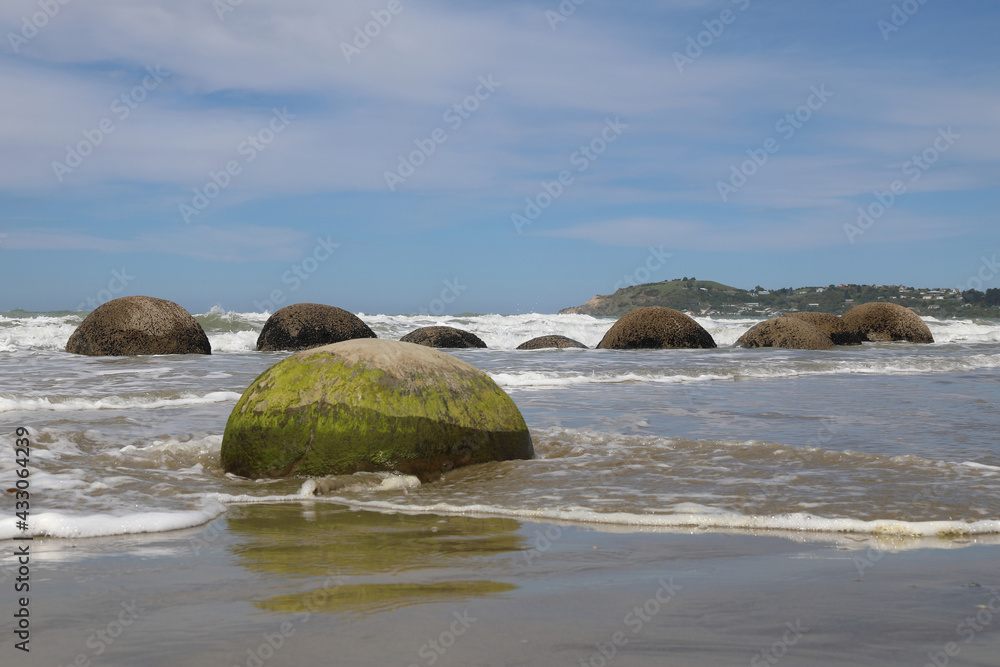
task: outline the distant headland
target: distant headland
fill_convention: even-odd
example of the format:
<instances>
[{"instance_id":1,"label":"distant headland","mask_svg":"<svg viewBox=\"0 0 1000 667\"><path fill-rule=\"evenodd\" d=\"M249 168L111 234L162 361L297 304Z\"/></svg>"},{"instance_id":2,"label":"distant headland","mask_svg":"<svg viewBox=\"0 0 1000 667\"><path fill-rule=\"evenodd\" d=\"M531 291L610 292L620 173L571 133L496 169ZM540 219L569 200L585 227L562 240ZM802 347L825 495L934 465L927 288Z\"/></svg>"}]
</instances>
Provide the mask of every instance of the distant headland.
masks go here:
<instances>
[{"instance_id":1,"label":"distant headland","mask_svg":"<svg viewBox=\"0 0 1000 667\"><path fill-rule=\"evenodd\" d=\"M942 318L957 317L967 318L974 317L1000 318L1000 289L994 288L982 292L975 290L962 291L952 288L918 288L899 285L830 285L767 290L760 286L746 290L712 281L684 277L665 281L624 287L609 295L597 295L582 305L561 310L560 314L572 313L618 317L636 308L647 306L663 306L703 316L754 316L771 317L780 312L821 312L840 315L858 304L879 301L891 302L911 309L920 315Z\"/></svg>"}]
</instances>

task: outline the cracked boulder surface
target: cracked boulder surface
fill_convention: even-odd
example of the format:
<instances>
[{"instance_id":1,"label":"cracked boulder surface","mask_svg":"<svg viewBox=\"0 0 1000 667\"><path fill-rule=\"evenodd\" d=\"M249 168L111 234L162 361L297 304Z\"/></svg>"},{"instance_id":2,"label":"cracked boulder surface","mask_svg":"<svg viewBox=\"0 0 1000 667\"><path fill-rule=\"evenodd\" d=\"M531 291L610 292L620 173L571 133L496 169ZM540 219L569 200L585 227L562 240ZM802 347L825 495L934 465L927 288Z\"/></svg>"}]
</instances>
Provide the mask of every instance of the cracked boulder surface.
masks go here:
<instances>
[{"instance_id":1,"label":"cracked boulder surface","mask_svg":"<svg viewBox=\"0 0 1000 667\"><path fill-rule=\"evenodd\" d=\"M242 395L227 422L220 453L224 471L250 478L338 475L388 470L414 475L425 481L436 479L444 471L471 464L533 457L533 448L526 424L512 399L484 372L448 354L422 345L375 339L358 339L305 350L282 360L260 375Z\"/></svg>"}]
</instances>

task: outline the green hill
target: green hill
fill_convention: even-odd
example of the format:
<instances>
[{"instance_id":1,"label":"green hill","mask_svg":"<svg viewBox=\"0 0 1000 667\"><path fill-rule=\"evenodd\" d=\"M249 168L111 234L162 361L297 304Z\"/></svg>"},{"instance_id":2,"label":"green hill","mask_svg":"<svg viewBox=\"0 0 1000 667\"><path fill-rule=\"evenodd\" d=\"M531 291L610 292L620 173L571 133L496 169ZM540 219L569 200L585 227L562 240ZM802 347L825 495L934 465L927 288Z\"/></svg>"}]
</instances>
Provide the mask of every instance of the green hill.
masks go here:
<instances>
[{"instance_id":1,"label":"green hill","mask_svg":"<svg viewBox=\"0 0 1000 667\"><path fill-rule=\"evenodd\" d=\"M649 306L664 306L697 315L730 316L774 316L782 312L809 311L842 314L854 306L866 302L885 301L911 308L919 314L937 317L1000 317L1000 306L994 304L994 293L1000 290L988 290L986 294L972 290L964 293L952 288L916 288L897 285L836 285L765 290L759 286L750 291L712 281L683 278L622 288L610 295L597 295L581 306L563 309L559 313L576 313L618 317L635 308Z\"/></svg>"}]
</instances>

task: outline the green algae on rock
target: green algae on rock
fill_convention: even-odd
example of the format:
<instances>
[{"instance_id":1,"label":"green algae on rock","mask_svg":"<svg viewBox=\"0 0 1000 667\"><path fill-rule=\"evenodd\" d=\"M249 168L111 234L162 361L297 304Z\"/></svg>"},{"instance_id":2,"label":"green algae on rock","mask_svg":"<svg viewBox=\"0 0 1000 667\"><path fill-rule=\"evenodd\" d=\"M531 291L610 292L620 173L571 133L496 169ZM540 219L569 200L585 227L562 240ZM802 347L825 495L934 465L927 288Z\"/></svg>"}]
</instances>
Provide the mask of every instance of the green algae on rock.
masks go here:
<instances>
[{"instance_id":1,"label":"green algae on rock","mask_svg":"<svg viewBox=\"0 0 1000 667\"><path fill-rule=\"evenodd\" d=\"M224 471L251 478L303 475L316 476L393 469L428 481L451 468L490 461L533 458L533 448L526 424L511 398L482 371L448 354L424 346L380 339L357 339L302 351L262 372L241 397L227 421L221 452Z\"/></svg>"}]
</instances>

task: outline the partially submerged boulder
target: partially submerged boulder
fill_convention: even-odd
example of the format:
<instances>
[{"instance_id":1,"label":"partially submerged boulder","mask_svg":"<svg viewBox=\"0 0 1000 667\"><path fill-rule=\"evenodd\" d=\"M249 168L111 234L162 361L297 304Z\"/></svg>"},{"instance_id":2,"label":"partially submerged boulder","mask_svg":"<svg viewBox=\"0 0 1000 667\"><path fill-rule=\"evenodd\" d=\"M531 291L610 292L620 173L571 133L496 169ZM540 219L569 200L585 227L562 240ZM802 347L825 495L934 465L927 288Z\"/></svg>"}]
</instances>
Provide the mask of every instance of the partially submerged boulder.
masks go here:
<instances>
[{"instance_id":1,"label":"partially submerged boulder","mask_svg":"<svg viewBox=\"0 0 1000 667\"><path fill-rule=\"evenodd\" d=\"M270 316L262 329L257 341L257 351L301 350L361 338L377 338L376 334L358 317L348 311L333 306L311 303L298 303L281 308Z\"/></svg>"},{"instance_id":2,"label":"partially submerged boulder","mask_svg":"<svg viewBox=\"0 0 1000 667\"><path fill-rule=\"evenodd\" d=\"M577 341L561 335L547 335L534 338L519 345L516 350L530 350L546 348L587 348L587 346Z\"/></svg>"},{"instance_id":3,"label":"partially submerged boulder","mask_svg":"<svg viewBox=\"0 0 1000 667\"><path fill-rule=\"evenodd\" d=\"M842 320L849 329L863 336L865 340L876 342L904 341L916 343L934 343L933 337L927 325L912 311L897 304L878 302L857 305L842 316Z\"/></svg>"},{"instance_id":4,"label":"partially submerged boulder","mask_svg":"<svg viewBox=\"0 0 1000 667\"><path fill-rule=\"evenodd\" d=\"M533 445L523 418L510 397L485 373L447 353L408 343L374 339L359 339L302 351L279 362L259 376L238 401L227 422L221 448L224 471L251 478L297 475L317 476L351 474L360 471L394 470L429 480L452 468L481 462L533 458Z\"/></svg>"},{"instance_id":5,"label":"partially submerged boulder","mask_svg":"<svg viewBox=\"0 0 1000 667\"><path fill-rule=\"evenodd\" d=\"M471 332L448 326L429 326L416 329L402 337L399 341L438 348L486 348L487 346L480 338Z\"/></svg>"},{"instance_id":6,"label":"partially submerged boulder","mask_svg":"<svg viewBox=\"0 0 1000 667\"><path fill-rule=\"evenodd\" d=\"M736 341L735 346L749 348L770 347L792 349L829 350L835 347L830 337L816 327L801 319L788 317L779 317L759 323L747 331Z\"/></svg>"},{"instance_id":7,"label":"partially submerged boulder","mask_svg":"<svg viewBox=\"0 0 1000 667\"><path fill-rule=\"evenodd\" d=\"M598 349L652 349L675 348L713 348L718 347L710 334L693 319L680 311L659 306L639 308L628 312L617 321L605 335L598 345Z\"/></svg>"},{"instance_id":8,"label":"partially submerged boulder","mask_svg":"<svg viewBox=\"0 0 1000 667\"><path fill-rule=\"evenodd\" d=\"M856 331L851 330L840 317L832 314L813 312L797 312L787 314L787 316L804 321L814 326L828 336L835 345L860 345L865 339Z\"/></svg>"},{"instance_id":9,"label":"partially submerged boulder","mask_svg":"<svg viewBox=\"0 0 1000 667\"><path fill-rule=\"evenodd\" d=\"M147 296L126 296L109 301L92 311L70 336L65 349L70 353L95 356L120 356L176 354L211 354L211 345L203 329L191 314L174 302Z\"/></svg>"}]
</instances>

